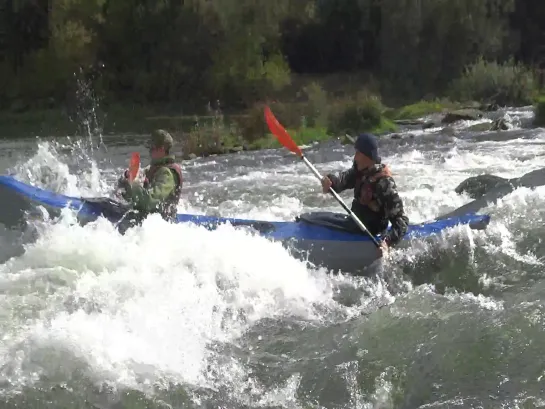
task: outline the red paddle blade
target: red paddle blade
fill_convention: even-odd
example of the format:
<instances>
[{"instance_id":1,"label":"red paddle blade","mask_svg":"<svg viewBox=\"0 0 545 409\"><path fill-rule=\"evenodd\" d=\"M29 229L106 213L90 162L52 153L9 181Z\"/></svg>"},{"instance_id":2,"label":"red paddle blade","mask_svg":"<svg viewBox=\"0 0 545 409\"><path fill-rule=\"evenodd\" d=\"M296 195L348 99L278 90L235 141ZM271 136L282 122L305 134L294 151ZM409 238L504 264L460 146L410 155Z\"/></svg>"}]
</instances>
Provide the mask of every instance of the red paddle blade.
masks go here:
<instances>
[{"instance_id":1,"label":"red paddle blade","mask_svg":"<svg viewBox=\"0 0 545 409\"><path fill-rule=\"evenodd\" d=\"M290 136L282 125L277 120L268 106L265 106L265 119L270 130L276 137L281 144L288 149L293 152L300 156L304 155L300 149Z\"/></svg>"},{"instance_id":2,"label":"red paddle blade","mask_svg":"<svg viewBox=\"0 0 545 409\"><path fill-rule=\"evenodd\" d=\"M129 165L129 180L132 181L135 179L139 171L140 165L140 155L138 152L134 152L131 156L130 162Z\"/></svg>"}]
</instances>

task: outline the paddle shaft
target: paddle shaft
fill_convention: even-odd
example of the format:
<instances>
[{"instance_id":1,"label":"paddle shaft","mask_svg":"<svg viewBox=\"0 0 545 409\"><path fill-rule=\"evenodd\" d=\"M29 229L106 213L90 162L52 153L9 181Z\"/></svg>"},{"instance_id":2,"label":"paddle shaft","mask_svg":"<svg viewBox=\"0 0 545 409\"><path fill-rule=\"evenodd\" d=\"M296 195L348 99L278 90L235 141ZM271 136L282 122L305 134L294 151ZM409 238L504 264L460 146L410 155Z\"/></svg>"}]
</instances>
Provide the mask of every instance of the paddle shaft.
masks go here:
<instances>
[{"instance_id":1,"label":"paddle shaft","mask_svg":"<svg viewBox=\"0 0 545 409\"><path fill-rule=\"evenodd\" d=\"M359 219L344 202L341 197L337 194L331 186L330 191L334 197L344 209L350 216L360 229L369 235L377 247L381 247L379 243L375 238L368 230L365 226ZM303 161L320 181L324 178L319 172L305 156L301 153L301 158Z\"/></svg>"}]
</instances>

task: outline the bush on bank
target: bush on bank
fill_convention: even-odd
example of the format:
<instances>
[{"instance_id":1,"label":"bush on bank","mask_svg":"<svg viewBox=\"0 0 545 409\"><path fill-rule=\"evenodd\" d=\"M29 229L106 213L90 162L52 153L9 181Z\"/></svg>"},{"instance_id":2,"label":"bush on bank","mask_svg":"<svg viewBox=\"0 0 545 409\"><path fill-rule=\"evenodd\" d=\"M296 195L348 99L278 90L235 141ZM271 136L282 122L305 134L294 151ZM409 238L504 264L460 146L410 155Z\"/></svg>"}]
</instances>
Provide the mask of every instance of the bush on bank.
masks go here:
<instances>
[{"instance_id":1,"label":"bush on bank","mask_svg":"<svg viewBox=\"0 0 545 409\"><path fill-rule=\"evenodd\" d=\"M535 116L534 117L534 125L540 127L545 127L545 95L544 95L537 97L534 107Z\"/></svg>"},{"instance_id":2,"label":"bush on bank","mask_svg":"<svg viewBox=\"0 0 545 409\"><path fill-rule=\"evenodd\" d=\"M105 133L125 133L129 132L146 133L155 128L164 128L173 133L180 142L185 154L205 155L243 149L256 149L278 147L276 139L270 135L264 120L264 106L269 105L277 118L300 145L367 131L380 135L397 131L396 120L413 120L431 114L455 110L463 106L484 104L499 105L524 105L536 101L536 124L545 124L545 108L544 97L535 99L539 89L535 73L531 70L510 61L500 64L479 59L476 63L468 66L457 80L450 85L449 94L442 97L417 101L401 107L391 108L386 106L376 90L381 87L373 86L373 93L363 87L350 93L327 90L317 80L302 86L296 98L258 102L245 111L234 114L223 114L221 109L208 109L208 115L157 115L161 110L142 105L138 106L116 105L105 107L99 130ZM50 110L0 114L0 126L5 136L69 134L85 131L76 126L78 118L59 111Z\"/></svg>"},{"instance_id":3,"label":"bush on bank","mask_svg":"<svg viewBox=\"0 0 545 409\"><path fill-rule=\"evenodd\" d=\"M504 64L500 64L494 61L490 62L480 57L476 62L465 69L462 76L452 82L449 94L456 100L461 101L478 101L483 103L496 104L500 106L518 106L531 104L534 100L538 91L538 86L535 72L529 68L521 64L515 63L512 59Z\"/></svg>"}]
</instances>

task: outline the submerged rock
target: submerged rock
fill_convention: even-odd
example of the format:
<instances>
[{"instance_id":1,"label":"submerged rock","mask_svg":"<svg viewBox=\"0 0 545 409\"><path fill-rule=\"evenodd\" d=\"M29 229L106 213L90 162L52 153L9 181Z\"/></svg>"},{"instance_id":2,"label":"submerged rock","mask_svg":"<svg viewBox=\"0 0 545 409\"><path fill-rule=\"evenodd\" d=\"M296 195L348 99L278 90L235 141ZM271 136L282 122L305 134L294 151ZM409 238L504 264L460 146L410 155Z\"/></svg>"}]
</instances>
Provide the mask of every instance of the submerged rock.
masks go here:
<instances>
[{"instance_id":1,"label":"submerged rock","mask_svg":"<svg viewBox=\"0 0 545 409\"><path fill-rule=\"evenodd\" d=\"M527 173L521 177L508 179L489 174L485 174L468 178L462 182L455 188L455 192L459 194L466 193L473 199L479 199L490 193L500 193L504 195L509 193L519 187L533 188L545 185L545 168L541 168Z\"/></svg>"},{"instance_id":2,"label":"submerged rock","mask_svg":"<svg viewBox=\"0 0 545 409\"><path fill-rule=\"evenodd\" d=\"M506 185L510 182L507 179L493 175L488 174L478 175L480 176L471 177L467 179L462 182L455 188L455 193L460 194L467 193L472 199L476 199L481 197L485 194L492 189L502 185Z\"/></svg>"},{"instance_id":3,"label":"submerged rock","mask_svg":"<svg viewBox=\"0 0 545 409\"><path fill-rule=\"evenodd\" d=\"M500 131L509 130L511 127L511 123L507 119L503 118L499 118L491 122L489 122L476 124L469 127L466 131L473 132L481 132L496 131Z\"/></svg>"},{"instance_id":4,"label":"submerged rock","mask_svg":"<svg viewBox=\"0 0 545 409\"><path fill-rule=\"evenodd\" d=\"M451 124L458 121L463 120L477 120L483 117L483 112L477 109L461 109L446 113L440 123L447 124Z\"/></svg>"},{"instance_id":5,"label":"submerged rock","mask_svg":"<svg viewBox=\"0 0 545 409\"><path fill-rule=\"evenodd\" d=\"M397 120L394 120L394 123L398 124L396 125L409 126L420 126L424 124L424 121L421 119L401 119Z\"/></svg>"},{"instance_id":6,"label":"submerged rock","mask_svg":"<svg viewBox=\"0 0 545 409\"><path fill-rule=\"evenodd\" d=\"M480 123L469 126L467 129L468 132L486 132L490 131L491 125L491 123L487 122L483 122L485 123Z\"/></svg>"},{"instance_id":7,"label":"submerged rock","mask_svg":"<svg viewBox=\"0 0 545 409\"><path fill-rule=\"evenodd\" d=\"M497 131L506 130L510 129L510 123L504 118L500 118L493 121L491 127L490 126L490 131Z\"/></svg>"},{"instance_id":8,"label":"submerged rock","mask_svg":"<svg viewBox=\"0 0 545 409\"><path fill-rule=\"evenodd\" d=\"M423 130L428 129L435 127L439 126L438 125L436 122L432 121L429 121L422 124L422 128Z\"/></svg>"}]
</instances>

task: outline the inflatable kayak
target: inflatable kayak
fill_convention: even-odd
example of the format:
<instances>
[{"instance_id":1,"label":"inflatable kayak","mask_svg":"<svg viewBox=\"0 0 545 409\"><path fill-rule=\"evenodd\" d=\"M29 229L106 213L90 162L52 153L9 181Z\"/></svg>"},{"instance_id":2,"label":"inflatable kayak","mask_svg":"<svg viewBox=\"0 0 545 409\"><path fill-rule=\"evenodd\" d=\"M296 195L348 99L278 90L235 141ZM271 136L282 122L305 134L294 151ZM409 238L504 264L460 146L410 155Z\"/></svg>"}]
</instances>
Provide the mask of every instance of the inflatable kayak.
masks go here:
<instances>
[{"instance_id":1,"label":"inflatable kayak","mask_svg":"<svg viewBox=\"0 0 545 409\"><path fill-rule=\"evenodd\" d=\"M191 223L213 229L221 224L229 223L235 226L246 227L269 239L282 242L298 258L307 260L316 265L337 271L356 272L360 271L377 259L377 252L374 244L368 235L362 233L347 215L328 212L314 212L300 215L293 221L265 221L186 214L177 214L176 223ZM40 205L54 215L66 207L76 210L80 221L87 223L101 217L107 218L110 222L120 224L128 209L122 204L107 198L86 198L70 197L23 183L10 176L0 176L0 198L3 204L1 223L7 225L20 225L22 219L26 218L25 212ZM460 216L440 219L420 224L411 224L407 234L398 247L406 246L411 239L429 237L457 225L468 225L473 229L485 229L490 220L490 216L470 213Z\"/></svg>"}]
</instances>

